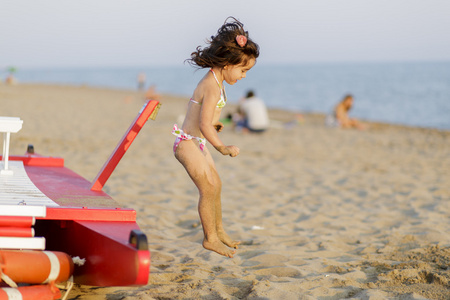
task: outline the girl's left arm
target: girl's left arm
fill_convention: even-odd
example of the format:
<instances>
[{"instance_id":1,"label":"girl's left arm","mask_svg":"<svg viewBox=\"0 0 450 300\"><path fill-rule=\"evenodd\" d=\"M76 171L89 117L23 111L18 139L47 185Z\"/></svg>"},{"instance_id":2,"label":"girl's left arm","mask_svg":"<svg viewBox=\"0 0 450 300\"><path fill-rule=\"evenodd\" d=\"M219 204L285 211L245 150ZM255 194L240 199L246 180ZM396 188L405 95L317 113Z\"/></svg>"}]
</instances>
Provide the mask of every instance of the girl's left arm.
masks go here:
<instances>
[{"instance_id":1,"label":"girl's left arm","mask_svg":"<svg viewBox=\"0 0 450 300\"><path fill-rule=\"evenodd\" d=\"M217 149L219 147L224 145L217 134L219 130L213 122L213 119L215 114L216 104L214 100L219 97L212 92L212 95L205 94L203 101L201 110L200 114L200 129L203 135L208 141L209 143Z\"/></svg>"}]
</instances>

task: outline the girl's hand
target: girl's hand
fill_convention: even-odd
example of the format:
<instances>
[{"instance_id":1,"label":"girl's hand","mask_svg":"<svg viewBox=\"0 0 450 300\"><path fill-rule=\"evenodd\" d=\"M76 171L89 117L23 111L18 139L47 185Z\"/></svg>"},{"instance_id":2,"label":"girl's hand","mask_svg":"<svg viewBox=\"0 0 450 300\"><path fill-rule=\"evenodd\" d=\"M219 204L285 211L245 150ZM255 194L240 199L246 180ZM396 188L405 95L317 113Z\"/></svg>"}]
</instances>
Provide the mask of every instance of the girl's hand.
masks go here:
<instances>
[{"instance_id":1,"label":"girl's hand","mask_svg":"<svg viewBox=\"0 0 450 300\"><path fill-rule=\"evenodd\" d=\"M217 132L221 132L222 131L224 127L223 123L219 122L213 126L215 127L215 128Z\"/></svg>"},{"instance_id":2,"label":"girl's hand","mask_svg":"<svg viewBox=\"0 0 450 300\"><path fill-rule=\"evenodd\" d=\"M216 147L216 151L217 149L221 154L225 155L229 155L232 157L234 157L238 155L240 151L240 150L237 146L233 146L233 145L231 146L220 146Z\"/></svg>"}]
</instances>

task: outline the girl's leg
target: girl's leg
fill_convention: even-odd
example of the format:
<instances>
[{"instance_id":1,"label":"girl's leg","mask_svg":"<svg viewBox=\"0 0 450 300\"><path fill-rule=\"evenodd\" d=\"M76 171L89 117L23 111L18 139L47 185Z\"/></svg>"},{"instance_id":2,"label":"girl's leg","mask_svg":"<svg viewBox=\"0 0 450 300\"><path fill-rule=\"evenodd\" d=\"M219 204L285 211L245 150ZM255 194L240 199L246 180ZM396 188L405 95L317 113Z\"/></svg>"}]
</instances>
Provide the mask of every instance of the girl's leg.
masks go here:
<instances>
[{"instance_id":1,"label":"girl's leg","mask_svg":"<svg viewBox=\"0 0 450 300\"><path fill-rule=\"evenodd\" d=\"M221 195L222 183L220 178L216 169L213 161L211 161L212 165L211 164L212 171L214 178L215 183L216 181L215 208L215 220L217 233L221 241L228 246L237 249L240 242L232 240L225 231L223 225L222 220L222 216Z\"/></svg>"},{"instance_id":2,"label":"girl's leg","mask_svg":"<svg viewBox=\"0 0 450 300\"><path fill-rule=\"evenodd\" d=\"M203 244L204 248L211 250L228 257L233 257L234 251L226 247L220 239L217 232L216 223L216 197L217 183L219 183L214 175L215 169L211 167L209 162L212 158L207 148L202 151L198 148L197 144L191 141L182 141L175 152L175 156L185 168L187 172L197 187L200 195L198 209L204 233L204 239Z\"/></svg>"}]
</instances>

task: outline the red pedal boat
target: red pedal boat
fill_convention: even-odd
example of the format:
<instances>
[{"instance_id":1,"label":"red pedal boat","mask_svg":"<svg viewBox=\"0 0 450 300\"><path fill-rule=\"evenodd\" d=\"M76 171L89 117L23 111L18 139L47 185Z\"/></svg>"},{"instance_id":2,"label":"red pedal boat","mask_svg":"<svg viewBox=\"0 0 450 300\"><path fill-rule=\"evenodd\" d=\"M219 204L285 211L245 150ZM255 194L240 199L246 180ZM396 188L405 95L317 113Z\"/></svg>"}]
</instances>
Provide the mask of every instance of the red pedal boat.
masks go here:
<instances>
[{"instance_id":1,"label":"red pedal boat","mask_svg":"<svg viewBox=\"0 0 450 300\"><path fill-rule=\"evenodd\" d=\"M26 154L19 156L9 156L10 133L20 130L22 122L16 118L0 118L0 132L4 132L4 143L0 174L0 273L16 279L18 274L8 274L14 268L8 267L8 260L7 249L19 249L25 255L27 251L62 252L73 258L78 258L81 263L73 265L73 281L78 284L97 286L123 286L146 285L149 277L150 257L146 235L142 232L136 222L136 211L130 208L124 208L102 190L106 182L140 130L149 118L155 118L160 105L158 101L148 100L92 183L64 166L64 159L56 157L46 157L35 154L33 146L29 146Z\"/></svg>"}]
</instances>

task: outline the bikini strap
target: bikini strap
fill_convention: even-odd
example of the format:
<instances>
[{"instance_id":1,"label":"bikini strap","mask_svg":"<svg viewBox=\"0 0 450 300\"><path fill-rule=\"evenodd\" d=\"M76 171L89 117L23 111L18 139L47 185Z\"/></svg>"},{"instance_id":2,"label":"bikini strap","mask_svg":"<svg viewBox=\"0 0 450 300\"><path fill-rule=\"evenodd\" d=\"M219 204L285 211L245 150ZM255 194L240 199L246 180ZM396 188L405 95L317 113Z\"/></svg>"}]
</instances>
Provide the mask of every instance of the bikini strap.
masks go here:
<instances>
[{"instance_id":1,"label":"bikini strap","mask_svg":"<svg viewBox=\"0 0 450 300\"><path fill-rule=\"evenodd\" d=\"M212 68L210 70L213 75L215 79L218 84L220 90L221 96L222 98L223 96L225 103L226 101L226 95L225 90L221 85L218 80L215 73Z\"/></svg>"},{"instance_id":2,"label":"bikini strap","mask_svg":"<svg viewBox=\"0 0 450 300\"><path fill-rule=\"evenodd\" d=\"M222 92L222 87L217 78L215 73L212 68L210 70L219 86L219 87Z\"/></svg>"}]
</instances>

